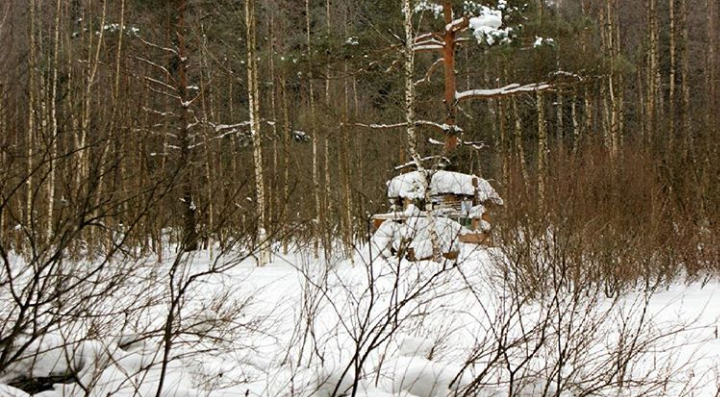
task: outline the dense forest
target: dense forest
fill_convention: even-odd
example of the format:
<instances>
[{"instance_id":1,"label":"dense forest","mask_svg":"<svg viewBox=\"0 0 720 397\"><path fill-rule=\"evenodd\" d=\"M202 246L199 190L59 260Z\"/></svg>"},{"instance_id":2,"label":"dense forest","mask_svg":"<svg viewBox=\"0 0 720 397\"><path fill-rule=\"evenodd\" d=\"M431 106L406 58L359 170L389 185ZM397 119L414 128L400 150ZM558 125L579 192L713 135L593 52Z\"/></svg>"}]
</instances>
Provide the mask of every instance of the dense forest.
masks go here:
<instances>
[{"instance_id":1,"label":"dense forest","mask_svg":"<svg viewBox=\"0 0 720 397\"><path fill-rule=\"evenodd\" d=\"M388 0L260 0L248 1L154 0L16 0L0 5L0 244L5 252L39 253L45 246L62 247L74 255L101 253L128 246L141 253L161 252L163 245L178 243L186 251L239 241L251 248L269 240L284 247L309 244L316 250L351 250L355 242L368 239L370 214L386 211L385 182L418 162L483 176L494 184L507 201L497 222L499 239L511 239L520 227L539 232L553 226L587 258L595 258L615 281L656 275L700 274L717 269L720 220L720 97L718 3L713 0L414 1L406 3ZM482 14L500 9L503 25L489 34L451 26L454 19ZM413 80L409 108L407 81ZM443 45L452 30L453 46Z\"/></svg>"}]
</instances>

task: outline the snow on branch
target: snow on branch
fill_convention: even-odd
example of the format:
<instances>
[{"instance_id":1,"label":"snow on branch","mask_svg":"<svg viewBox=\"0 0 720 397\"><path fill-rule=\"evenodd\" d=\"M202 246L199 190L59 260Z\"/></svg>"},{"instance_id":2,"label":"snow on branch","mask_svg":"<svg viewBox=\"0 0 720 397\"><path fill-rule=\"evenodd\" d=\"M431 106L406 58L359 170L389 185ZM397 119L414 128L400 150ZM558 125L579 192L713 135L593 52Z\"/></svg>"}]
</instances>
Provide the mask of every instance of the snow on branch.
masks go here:
<instances>
[{"instance_id":1,"label":"snow on branch","mask_svg":"<svg viewBox=\"0 0 720 397\"><path fill-rule=\"evenodd\" d=\"M416 125L421 126L427 126L435 128L440 130L445 133L449 133L458 134L463 132L462 128L456 125L441 124L429 121L420 120L415 122Z\"/></svg>"},{"instance_id":2,"label":"snow on branch","mask_svg":"<svg viewBox=\"0 0 720 397\"><path fill-rule=\"evenodd\" d=\"M476 150L480 150L485 148L488 146L484 142L478 141L463 141L462 139L458 139L458 145L467 146L471 148ZM440 146L445 146L445 142L440 141L432 138L428 138L428 143L433 145Z\"/></svg>"},{"instance_id":3,"label":"snow on branch","mask_svg":"<svg viewBox=\"0 0 720 397\"><path fill-rule=\"evenodd\" d=\"M153 43L146 40L140 36L138 36L141 42L150 47L158 49L162 51L168 52L175 55L179 57L179 54L177 50L173 48L161 46Z\"/></svg>"},{"instance_id":4,"label":"snow on branch","mask_svg":"<svg viewBox=\"0 0 720 397\"><path fill-rule=\"evenodd\" d=\"M413 51L418 52L438 51L443 50L444 46L442 44L438 44L432 43L434 44L429 44L417 45L413 46Z\"/></svg>"},{"instance_id":5,"label":"snow on branch","mask_svg":"<svg viewBox=\"0 0 720 397\"><path fill-rule=\"evenodd\" d=\"M211 123L208 123L214 128L216 132L219 132L227 130L232 130L237 129L241 127L247 127L251 124L250 123L249 121L245 121L240 123L230 125L226 124L221 124L215 125Z\"/></svg>"},{"instance_id":6,"label":"snow on branch","mask_svg":"<svg viewBox=\"0 0 720 397\"><path fill-rule=\"evenodd\" d=\"M464 16L464 17L456 19L450 23L445 26L445 30L451 32L457 32L462 31L469 27L470 23L470 19L466 16Z\"/></svg>"},{"instance_id":7,"label":"snow on branch","mask_svg":"<svg viewBox=\"0 0 720 397\"><path fill-rule=\"evenodd\" d=\"M355 123L355 126L367 128L372 129L391 129L400 128L405 126L408 124L403 122L404 123L388 124L373 124Z\"/></svg>"},{"instance_id":8,"label":"snow on branch","mask_svg":"<svg viewBox=\"0 0 720 397\"><path fill-rule=\"evenodd\" d=\"M543 91L552 88L552 85L543 82L541 83L536 83L523 85L517 84L512 84L495 89L477 89L459 92L456 92L455 97L457 101L461 101L471 99L490 99L503 97L517 94Z\"/></svg>"},{"instance_id":9,"label":"snow on branch","mask_svg":"<svg viewBox=\"0 0 720 397\"><path fill-rule=\"evenodd\" d=\"M561 70L560 70L553 72L550 76L555 80L564 80L577 81L581 82L585 80L586 79L582 76L578 74L572 72Z\"/></svg>"},{"instance_id":10,"label":"snow on branch","mask_svg":"<svg viewBox=\"0 0 720 397\"><path fill-rule=\"evenodd\" d=\"M417 52L428 51L442 50L444 47L444 43L441 37L434 33L428 33L417 36L413 41L413 51Z\"/></svg>"},{"instance_id":11,"label":"snow on branch","mask_svg":"<svg viewBox=\"0 0 720 397\"><path fill-rule=\"evenodd\" d=\"M238 133L242 133L247 134L247 132L242 129L248 128L250 124L249 120L234 124L215 124L211 122L205 122L214 129L216 133L222 133L216 138L223 138L223 137ZM311 141L312 137L304 131L298 130L291 130L293 140L303 143ZM275 121L269 120L261 121L268 125L273 126L277 124Z\"/></svg>"},{"instance_id":12,"label":"snow on branch","mask_svg":"<svg viewBox=\"0 0 720 397\"><path fill-rule=\"evenodd\" d=\"M431 127L439 130L445 133L452 133L457 134L463 131L459 126L454 125L442 124L430 121L424 120L417 120L414 122L415 126L422 126ZM390 129L401 128L407 126L407 123L403 122L402 123L388 124L374 124L354 123L355 126L373 129Z\"/></svg>"}]
</instances>

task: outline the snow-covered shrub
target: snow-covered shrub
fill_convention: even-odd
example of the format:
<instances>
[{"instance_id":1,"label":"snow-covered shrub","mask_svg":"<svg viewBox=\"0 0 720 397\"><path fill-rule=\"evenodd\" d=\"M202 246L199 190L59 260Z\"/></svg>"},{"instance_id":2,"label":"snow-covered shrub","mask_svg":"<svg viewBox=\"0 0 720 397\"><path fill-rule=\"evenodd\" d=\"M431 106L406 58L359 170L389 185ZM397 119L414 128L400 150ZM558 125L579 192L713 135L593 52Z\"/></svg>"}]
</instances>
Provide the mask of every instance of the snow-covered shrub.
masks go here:
<instances>
[{"instance_id":1,"label":"snow-covered shrub","mask_svg":"<svg viewBox=\"0 0 720 397\"><path fill-rule=\"evenodd\" d=\"M421 216L418 210L401 223L390 221L384 222L374 234L373 243L386 257L397 253L404 254L412 253L413 259L430 259L436 253L441 255L459 252L459 236L463 228L460 224L453 220L442 216ZM410 211L416 211L415 207L411 207Z\"/></svg>"}]
</instances>

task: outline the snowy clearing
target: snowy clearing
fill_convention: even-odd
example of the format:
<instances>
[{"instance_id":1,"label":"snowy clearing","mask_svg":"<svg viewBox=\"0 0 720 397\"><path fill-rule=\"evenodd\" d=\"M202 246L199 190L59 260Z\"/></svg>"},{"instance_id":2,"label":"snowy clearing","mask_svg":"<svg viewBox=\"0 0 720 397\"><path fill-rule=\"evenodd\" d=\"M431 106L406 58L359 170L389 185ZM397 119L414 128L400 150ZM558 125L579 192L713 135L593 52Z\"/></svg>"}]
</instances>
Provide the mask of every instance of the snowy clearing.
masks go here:
<instances>
[{"instance_id":1,"label":"snowy clearing","mask_svg":"<svg viewBox=\"0 0 720 397\"><path fill-rule=\"evenodd\" d=\"M94 396L155 396L162 377L162 396L308 396L357 395L372 396L525 395L619 395L716 395L720 354L717 326L720 308L712 303L720 292L720 284L672 286L648 295L638 292L616 300L598 296L576 297L567 291L530 300L518 295L497 273L498 252L465 245L459 261L446 263L368 260L371 247L360 248L353 262L334 260L329 267L307 253L276 257L267 267L254 267L254 260L244 260L220 274L205 275L189 286L172 335L172 348L163 370L163 327L168 311L167 272L174 263L150 264L135 272L137 279L105 301L94 317L61 324L41 339L31 343L24 354L0 379L3 384L18 378L77 373L73 380L36 395L47 397ZM184 278L203 273L215 263L205 254L182 264ZM2 396L25 396L24 392L2 385ZM3 292L3 305L9 308L7 291ZM620 384L615 366L623 367Z\"/></svg>"}]
</instances>

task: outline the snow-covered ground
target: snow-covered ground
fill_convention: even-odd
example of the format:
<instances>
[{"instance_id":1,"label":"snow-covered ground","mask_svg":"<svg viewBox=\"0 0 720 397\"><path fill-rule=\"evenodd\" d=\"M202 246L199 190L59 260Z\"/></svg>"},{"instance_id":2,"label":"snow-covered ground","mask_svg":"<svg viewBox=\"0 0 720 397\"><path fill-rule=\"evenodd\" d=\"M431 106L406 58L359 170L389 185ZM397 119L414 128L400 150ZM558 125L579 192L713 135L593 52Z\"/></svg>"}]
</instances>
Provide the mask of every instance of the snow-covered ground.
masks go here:
<instances>
[{"instance_id":1,"label":"snow-covered ground","mask_svg":"<svg viewBox=\"0 0 720 397\"><path fill-rule=\"evenodd\" d=\"M162 378L162 396L374 396L627 395L676 395L715 396L720 382L720 339L718 335L720 284L671 285L648 293L638 291L614 300L588 290L574 295L565 285L530 298L515 291L511 278L502 277L495 265L497 252L465 245L458 262L410 262L369 258L368 246L359 248L353 260L319 260L309 253L279 255L268 265L259 269L251 258L222 268L220 273L203 274L223 261L203 253L183 262L147 263L136 270L133 281L103 302L102 316L91 316L77 323L63 321L45 337L31 344L25 356L0 376L0 383L7 383L20 376L44 376L77 372L76 378L39 394L44 397L95 396L156 396ZM169 302L179 289L170 290L168 274L174 267L177 286L188 285L175 309ZM23 392L1 384L0 397L26 396ZM173 342L164 361L166 336ZM170 311L176 314L166 329Z\"/></svg>"}]
</instances>

